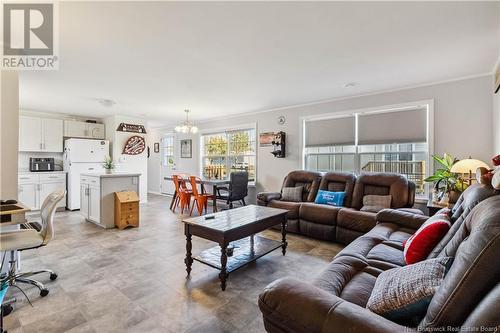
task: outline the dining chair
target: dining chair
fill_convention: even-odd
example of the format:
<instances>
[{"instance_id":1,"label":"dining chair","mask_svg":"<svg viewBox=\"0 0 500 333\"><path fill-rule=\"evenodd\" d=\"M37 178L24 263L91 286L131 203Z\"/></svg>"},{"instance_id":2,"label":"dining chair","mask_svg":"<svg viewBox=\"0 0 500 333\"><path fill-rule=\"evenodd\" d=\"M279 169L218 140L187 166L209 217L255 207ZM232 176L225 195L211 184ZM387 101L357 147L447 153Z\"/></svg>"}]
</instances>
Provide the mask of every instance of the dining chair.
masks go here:
<instances>
[{"instance_id":1,"label":"dining chair","mask_svg":"<svg viewBox=\"0 0 500 333\"><path fill-rule=\"evenodd\" d=\"M203 186L201 178L194 176L190 176L190 182L192 190L193 197L194 199L191 207L190 214L191 217L195 205L195 203L200 217L203 213L203 209L205 209L205 212L208 213L208 200L215 200L216 194L205 193L204 186ZM200 184L200 191L198 191L197 182L201 183ZM212 211L216 212L218 207L214 206Z\"/></svg>"},{"instance_id":2,"label":"dining chair","mask_svg":"<svg viewBox=\"0 0 500 333\"><path fill-rule=\"evenodd\" d=\"M172 177L175 187L176 195L174 203L172 209L175 213L175 210L180 204L181 214L183 214L186 207L189 212L191 201L191 197L192 191L187 188L184 180L178 175L173 175Z\"/></svg>"},{"instance_id":3,"label":"dining chair","mask_svg":"<svg viewBox=\"0 0 500 333\"><path fill-rule=\"evenodd\" d=\"M243 171L230 172L230 179L228 187L218 187L218 198L225 200L229 207L229 209L233 209L233 202L240 201L245 207L245 198L248 194L248 182L249 176L247 171ZM221 194L221 191L226 192L226 193Z\"/></svg>"}]
</instances>

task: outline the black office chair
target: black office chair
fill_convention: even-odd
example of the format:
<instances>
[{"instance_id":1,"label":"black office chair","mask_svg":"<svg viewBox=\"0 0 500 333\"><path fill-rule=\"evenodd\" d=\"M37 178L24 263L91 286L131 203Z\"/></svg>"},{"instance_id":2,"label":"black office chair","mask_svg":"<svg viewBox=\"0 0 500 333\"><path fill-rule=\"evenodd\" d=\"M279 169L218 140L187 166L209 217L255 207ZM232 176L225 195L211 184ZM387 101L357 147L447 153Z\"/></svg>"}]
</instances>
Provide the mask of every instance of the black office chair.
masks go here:
<instances>
[{"instance_id":1,"label":"black office chair","mask_svg":"<svg viewBox=\"0 0 500 333\"><path fill-rule=\"evenodd\" d=\"M225 200L229 206L229 210L233 208L233 202L237 201L241 201L242 205L246 205L244 198L248 195L248 172L244 171L239 171L237 172L231 172L230 176L230 180L229 187L222 187L218 188L218 198ZM223 191L227 193L221 195L220 191Z\"/></svg>"}]
</instances>

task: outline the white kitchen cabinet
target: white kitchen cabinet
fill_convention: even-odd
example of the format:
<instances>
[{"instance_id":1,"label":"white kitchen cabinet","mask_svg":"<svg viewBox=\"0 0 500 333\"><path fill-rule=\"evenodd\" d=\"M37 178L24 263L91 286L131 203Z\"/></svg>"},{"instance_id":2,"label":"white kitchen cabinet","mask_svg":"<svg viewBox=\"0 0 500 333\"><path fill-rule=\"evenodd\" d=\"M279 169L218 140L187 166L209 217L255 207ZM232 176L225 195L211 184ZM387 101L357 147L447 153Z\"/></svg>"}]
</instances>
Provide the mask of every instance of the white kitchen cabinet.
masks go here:
<instances>
[{"instance_id":1,"label":"white kitchen cabinet","mask_svg":"<svg viewBox=\"0 0 500 333\"><path fill-rule=\"evenodd\" d=\"M41 118L21 116L19 120L19 151L41 151L42 147L42 125Z\"/></svg>"},{"instance_id":2,"label":"white kitchen cabinet","mask_svg":"<svg viewBox=\"0 0 500 333\"><path fill-rule=\"evenodd\" d=\"M96 124L88 123L87 126L87 134L88 134L90 138L99 139L104 139L105 137L104 128L104 124Z\"/></svg>"},{"instance_id":3,"label":"white kitchen cabinet","mask_svg":"<svg viewBox=\"0 0 500 333\"><path fill-rule=\"evenodd\" d=\"M43 140L42 145L42 151L47 152L63 152L63 121L59 119L42 118L42 136Z\"/></svg>"},{"instance_id":4,"label":"white kitchen cabinet","mask_svg":"<svg viewBox=\"0 0 500 333\"><path fill-rule=\"evenodd\" d=\"M19 123L19 151L34 152L63 152L63 121L59 119L43 118L27 116L20 116Z\"/></svg>"},{"instance_id":5,"label":"white kitchen cabinet","mask_svg":"<svg viewBox=\"0 0 500 333\"><path fill-rule=\"evenodd\" d=\"M47 183L44 183L40 184L40 208L43 203L47 197L47 196L56 191L65 190L65 186L66 186L65 182L51 182ZM64 198L58 203L57 208L64 207L66 206L66 201Z\"/></svg>"},{"instance_id":6,"label":"white kitchen cabinet","mask_svg":"<svg viewBox=\"0 0 500 333\"><path fill-rule=\"evenodd\" d=\"M88 216L89 214L89 219L93 221L100 222L101 218L100 213L101 207L101 196L100 187L90 186L89 187L89 211Z\"/></svg>"},{"instance_id":7,"label":"white kitchen cabinet","mask_svg":"<svg viewBox=\"0 0 500 333\"><path fill-rule=\"evenodd\" d=\"M32 173L20 174L18 178L19 185L18 196L19 201L33 210L39 210L44 201L49 194L55 191L66 190L66 174L60 172L48 173ZM65 196L58 204L57 208L63 208L66 204Z\"/></svg>"},{"instance_id":8,"label":"white kitchen cabinet","mask_svg":"<svg viewBox=\"0 0 500 333\"><path fill-rule=\"evenodd\" d=\"M64 123L64 136L67 137L86 137L86 124L85 122L69 120L65 120Z\"/></svg>"},{"instance_id":9,"label":"white kitchen cabinet","mask_svg":"<svg viewBox=\"0 0 500 333\"><path fill-rule=\"evenodd\" d=\"M89 185L87 184L81 184L80 187L80 203L81 201L80 208L80 213L86 218L88 218L89 214L89 192L88 194L89 189Z\"/></svg>"},{"instance_id":10,"label":"white kitchen cabinet","mask_svg":"<svg viewBox=\"0 0 500 333\"><path fill-rule=\"evenodd\" d=\"M88 138L99 139L104 139L105 135L104 128L105 130L104 124L90 123L80 121L70 120L64 120L64 137Z\"/></svg>"},{"instance_id":11,"label":"white kitchen cabinet","mask_svg":"<svg viewBox=\"0 0 500 333\"><path fill-rule=\"evenodd\" d=\"M80 206L80 212L87 220L105 228L115 228L114 215L114 202L115 198L114 193L121 191L134 191L139 194L139 178L140 174L126 173L116 173L110 174L91 173L87 174L82 174L80 180L81 187Z\"/></svg>"},{"instance_id":12,"label":"white kitchen cabinet","mask_svg":"<svg viewBox=\"0 0 500 333\"><path fill-rule=\"evenodd\" d=\"M19 185L18 194L18 200L23 204L32 210L36 210L39 209L38 204L38 184L21 184Z\"/></svg>"}]
</instances>

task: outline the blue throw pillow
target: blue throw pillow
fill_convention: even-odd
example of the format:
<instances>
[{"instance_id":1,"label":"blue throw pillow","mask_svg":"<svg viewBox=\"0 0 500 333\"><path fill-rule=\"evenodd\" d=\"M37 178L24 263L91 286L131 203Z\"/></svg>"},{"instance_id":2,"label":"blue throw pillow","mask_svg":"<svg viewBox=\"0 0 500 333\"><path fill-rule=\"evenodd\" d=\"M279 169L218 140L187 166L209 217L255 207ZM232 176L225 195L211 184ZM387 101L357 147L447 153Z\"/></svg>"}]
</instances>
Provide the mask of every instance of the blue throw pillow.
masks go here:
<instances>
[{"instance_id":1,"label":"blue throw pillow","mask_svg":"<svg viewBox=\"0 0 500 333\"><path fill-rule=\"evenodd\" d=\"M344 201L345 197L345 192L336 192L321 190L319 190L315 199L315 203L319 204L323 204L335 206L343 206Z\"/></svg>"}]
</instances>

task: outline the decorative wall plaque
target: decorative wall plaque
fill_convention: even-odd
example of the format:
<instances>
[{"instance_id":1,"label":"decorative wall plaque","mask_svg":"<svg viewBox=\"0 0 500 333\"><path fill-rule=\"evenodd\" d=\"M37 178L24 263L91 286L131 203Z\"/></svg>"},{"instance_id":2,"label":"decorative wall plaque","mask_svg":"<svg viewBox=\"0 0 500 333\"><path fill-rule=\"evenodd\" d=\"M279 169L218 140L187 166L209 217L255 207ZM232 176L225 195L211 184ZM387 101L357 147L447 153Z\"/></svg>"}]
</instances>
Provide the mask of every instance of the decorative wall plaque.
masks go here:
<instances>
[{"instance_id":1,"label":"decorative wall plaque","mask_svg":"<svg viewBox=\"0 0 500 333\"><path fill-rule=\"evenodd\" d=\"M130 124L124 123L120 123L120 124L117 129L117 131L128 132L142 133L145 134L146 132L146 130L144 126L142 125Z\"/></svg>"},{"instance_id":2,"label":"decorative wall plaque","mask_svg":"<svg viewBox=\"0 0 500 333\"><path fill-rule=\"evenodd\" d=\"M143 137L139 136L131 136L127 141L124 148L123 149L123 154L132 155L137 155L142 153L145 149L145 140Z\"/></svg>"}]
</instances>

